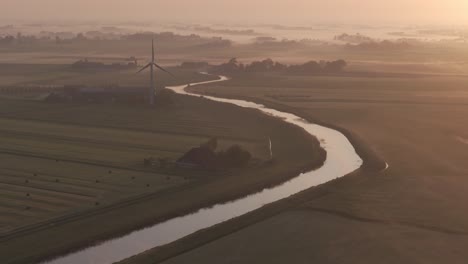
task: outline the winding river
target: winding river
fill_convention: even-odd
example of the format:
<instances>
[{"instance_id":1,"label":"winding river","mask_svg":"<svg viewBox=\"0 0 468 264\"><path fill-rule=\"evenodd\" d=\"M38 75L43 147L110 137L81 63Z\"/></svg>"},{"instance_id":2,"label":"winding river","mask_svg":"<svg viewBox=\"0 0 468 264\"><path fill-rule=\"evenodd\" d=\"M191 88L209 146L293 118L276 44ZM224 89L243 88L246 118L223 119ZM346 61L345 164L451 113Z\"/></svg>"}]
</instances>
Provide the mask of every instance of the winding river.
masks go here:
<instances>
[{"instance_id":1,"label":"winding river","mask_svg":"<svg viewBox=\"0 0 468 264\"><path fill-rule=\"evenodd\" d=\"M327 153L327 158L323 166L316 170L301 174L294 178L276 187L266 189L242 198L226 203L207 208L203 208L192 214L171 219L166 221L131 233L122 237L106 241L102 243L48 262L50 264L74 264L102 264L116 262L143 252L152 248L170 243L198 231L258 209L264 205L283 199L302 191L346 175L361 167L363 162L356 152L352 145L344 135L338 131L311 123L295 115L266 107L262 105L246 101L205 96L205 98L220 102L233 104L241 107L258 109L266 114L280 118L287 122L301 127L312 135L316 136ZM185 91L187 85L167 87L179 94L198 96ZM191 86L225 81L229 79L221 76L219 80L202 82L191 84Z\"/></svg>"}]
</instances>

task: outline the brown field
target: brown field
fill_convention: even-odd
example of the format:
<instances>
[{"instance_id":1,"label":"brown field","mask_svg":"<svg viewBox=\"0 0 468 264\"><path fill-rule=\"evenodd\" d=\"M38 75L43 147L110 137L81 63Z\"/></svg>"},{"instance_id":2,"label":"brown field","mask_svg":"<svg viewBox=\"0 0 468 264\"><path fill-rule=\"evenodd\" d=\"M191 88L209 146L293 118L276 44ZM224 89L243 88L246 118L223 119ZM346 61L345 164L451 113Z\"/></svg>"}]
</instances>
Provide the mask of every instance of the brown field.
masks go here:
<instances>
[{"instance_id":1,"label":"brown field","mask_svg":"<svg viewBox=\"0 0 468 264\"><path fill-rule=\"evenodd\" d=\"M396 77L391 78L279 76L264 75L253 78L235 79L227 83L195 88L200 92L219 96L248 98L294 112L308 119L340 128L349 136L365 160L382 159L389 163L389 170L382 171L368 162L362 169L342 179L305 192L242 217L191 236L173 244L151 251L129 260L125 263L152 263L159 261L166 263L353 263L465 263L468 258L468 212L465 207L468 196L468 165L466 161L468 154L468 78L432 76Z\"/></svg>"}]
</instances>

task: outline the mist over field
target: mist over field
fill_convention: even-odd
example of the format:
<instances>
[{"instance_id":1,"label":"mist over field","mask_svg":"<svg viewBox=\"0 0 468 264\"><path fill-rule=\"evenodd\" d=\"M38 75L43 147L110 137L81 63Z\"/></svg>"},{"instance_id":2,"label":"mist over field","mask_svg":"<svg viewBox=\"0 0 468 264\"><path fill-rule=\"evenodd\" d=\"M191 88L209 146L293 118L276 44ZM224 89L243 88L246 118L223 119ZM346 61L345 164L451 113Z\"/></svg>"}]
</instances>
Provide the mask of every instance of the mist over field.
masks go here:
<instances>
[{"instance_id":1,"label":"mist over field","mask_svg":"<svg viewBox=\"0 0 468 264\"><path fill-rule=\"evenodd\" d=\"M265 57L273 57L288 62L297 62L299 58L332 59L331 57L354 60L359 64L383 58L376 51L384 49L390 52L401 51L408 53L390 57L411 64L417 62L442 63L463 61L467 54L465 45L468 34L468 3L463 0L420 0L372 1L334 0L325 2L300 0L288 1L216 1L212 0L190 1L153 1L145 0L131 1L119 0L89 1L63 1L53 0L35 1L21 0L17 1L2 1L0 12L0 37L23 35L23 37L73 39L80 33L84 38L96 41L82 50L70 45L57 49L21 48L22 53L50 51L57 54L65 52L75 60L82 51L92 56L110 57L117 55L142 56L144 51L141 47L130 48L138 40L134 38L133 43L128 46L122 45L122 40L133 34L170 32L178 35L202 37L204 41L187 42L178 53L182 52L187 60L203 59L219 62L229 59L226 50L230 51L241 59L250 60ZM179 39L167 36L157 39L157 48L162 60L172 64L182 62L182 58L175 58L166 47L180 45ZM21 60L21 56L11 53L19 49L12 48L0 61ZM9 41L0 41L0 50L6 51L1 44ZM422 47L429 53L418 54ZM110 45L104 45L106 39Z\"/></svg>"},{"instance_id":2,"label":"mist over field","mask_svg":"<svg viewBox=\"0 0 468 264\"><path fill-rule=\"evenodd\" d=\"M343 59L349 62L349 69L398 72L409 71L424 73L435 72L459 74L467 73L468 49L468 28L461 25L377 25L334 23L312 23L308 25L268 23L224 23L156 22L152 21L140 22L122 21L118 22L104 21L63 21L59 23L45 20L44 22L21 22L0 24L0 62L71 63L84 58L103 60L120 60L124 58L135 57L143 63L147 57L148 42L155 39L157 58L166 65L175 65L188 61L205 61L211 63L221 63L235 57L244 62L271 58L287 64L306 62L310 60L330 60Z\"/></svg>"}]
</instances>

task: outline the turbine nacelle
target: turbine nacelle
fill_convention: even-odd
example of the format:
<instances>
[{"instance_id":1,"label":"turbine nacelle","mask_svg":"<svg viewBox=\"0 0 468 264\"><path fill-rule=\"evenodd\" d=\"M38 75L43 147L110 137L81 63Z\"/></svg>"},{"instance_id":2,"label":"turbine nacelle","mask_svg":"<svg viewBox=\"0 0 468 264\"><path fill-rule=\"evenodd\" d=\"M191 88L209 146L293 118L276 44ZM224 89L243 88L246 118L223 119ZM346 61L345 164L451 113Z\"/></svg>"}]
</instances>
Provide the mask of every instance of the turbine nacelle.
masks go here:
<instances>
[{"instance_id":1,"label":"turbine nacelle","mask_svg":"<svg viewBox=\"0 0 468 264\"><path fill-rule=\"evenodd\" d=\"M155 67L168 74L172 76L172 77L176 77L173 74L162 67L155 63L154 43L154 39L152 42L152 58L151 62L150 62L137 72L138 73L142 72L143 71L148 68L150 68L150 80L149 97L149 101L150 105L154 105L154 95L155 91L154 86L154 67Z\"/></svg>"},{"instance_id":2,"label":"turbine nacelle","mask_svg":"<svg viewBox=\"0 0 468 264\"><path fill-rule=\"evenodd\" d=\"M138 73L142 72L143 71L149 67L153 66L156 67L162 71L165 72L173 77L175 77L172 73L155 63L151 62L150 62L137 72Z\"/></svg>"}]
</instances>

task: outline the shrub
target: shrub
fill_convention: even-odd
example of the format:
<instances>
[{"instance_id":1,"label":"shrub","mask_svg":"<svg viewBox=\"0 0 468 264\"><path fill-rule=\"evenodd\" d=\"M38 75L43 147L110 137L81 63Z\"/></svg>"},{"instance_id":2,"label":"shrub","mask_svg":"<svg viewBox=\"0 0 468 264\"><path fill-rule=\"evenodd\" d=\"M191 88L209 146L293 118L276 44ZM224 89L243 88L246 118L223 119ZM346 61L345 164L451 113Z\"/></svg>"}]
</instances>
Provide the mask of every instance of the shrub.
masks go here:
<instances>
[{"instance_id":1,"label":"shrub","mask_svg":"<svg viewBox=\"0 0 468 264\"><path fill-rule=\"evenodd\" d=\"M243 167L247 165L251 159L252 158L251 154L240 146L238 145L233 145L225 151L219 153L218 156L219 162L222 166L234 168L235 167Z\"/></svg>"}]
</instances>

